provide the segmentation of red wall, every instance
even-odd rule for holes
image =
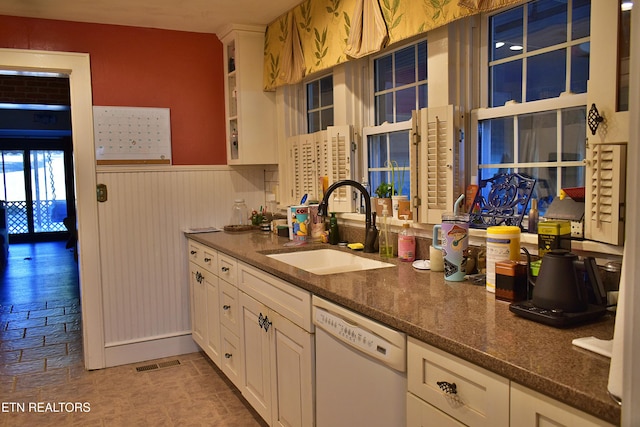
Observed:
[[[107,106],[153,107],[171,108],[172,162],[177,165],[199,165],[226,164],[224,110],[223,66],[222,44],[215,34],[196,33],[99,24],[91,24],[4,16],[0,16],[0,48],[10,48],[90,53],[93,104]]]

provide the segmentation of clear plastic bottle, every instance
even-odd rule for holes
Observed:
[[[232,208],[231,225],[249,225],[249,220],[248,209],[245,203],[245,199],[235,199],[234,204]]]
[[[408,262],[413,262],[415,259],[415,248],[416,246],[415,235],[408,222],[405,222],[401,231],[398,237],[398,257],[401,261]]]
[[[379,256],[389,258],[393,257],[393,245],[390,239],[388,221],[389,214],[387,206],[385,205],[382,212],[381,220],[381,224],[378,238],[379,246]]]

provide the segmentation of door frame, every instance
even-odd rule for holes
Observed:
[[[79,268],[84,358],[85,368],[90,370],[105,368],[103,314],[102,288],[99,242],[98,207],[96,197],[96,163],[94,145],[92,92],[91,80],[90,58],[88,53],[77,53],[0,48],[0,69],[23,71],[55,72],[69,74],[75,183],[76,187],[76,207],[78,227]]]

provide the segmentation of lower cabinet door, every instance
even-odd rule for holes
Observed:
[[[314,336],[277,313],[270,310],[269,319],[273,319],[273,328],[272,332],[273,340],[271,359],[273,407],[273,426],[314,426],[314,418],[313,391],[314,390],[313,373]]]
[[[270,370],[271,364],[270,359],[271,355],[269,337],[271,330],[268,308],[243,292],[240,292],[241,322],[241,351],[244,356],[243,371],[243,384],[240,390],[245,398],[260,415],[265,420],[271,425],[272,405],[271,374]]]
[[[206,306],[207,328],[205,352],[214,363],[221,368],[221,355],[220,351],[221,341],[221,326],[219,316],[219,278],[208,272],[205,275]]]
[[[516,383],[511,383],[511,426],[526,427],[559,426],[573,427],[574,426],[588,427],[603,426],[612,426],[612,425],[574,408],[525,387]]]
[[[207,325],[205,274],[210,274],[194,263],[190,261],[190,303],[192,339],[204,350],[206,347],[206,329]]]
[[[432,426],[445,427],[464,427],[464,424],[463,424],[429,404],[423,401],[411,393],[407,393],[407,427],[428,427]]]

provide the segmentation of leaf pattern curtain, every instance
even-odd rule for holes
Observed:
[[[356,6],[353,15],[353,21],[345,50],[345,54],[352,58],[360,58],[379,51],[385,44],[388,38],[387,28],[379,6],[378,0],[356,0]]]
[[[352,30],[358,25],[355,13],[357,1],[376,2],[375,0],[306,0],[268,25],[265,40],[263,83],[265,90],[273,90],[277,87],[292,83],[293,73],[285,70],[285,65],[293,59],[291,47],[288,41],[294,24],[299,36],[301,49],[303,53],[304,72],[308,75],[331,68],[353,58],[346,54]],[[378,4],[387,30],[388,44],[393,44],[466,17],[512,4],[518,3],[522,0],[379,0]],[[363,22],[364,26],[373,22]],[[374,53],[373,49],[368,54]]]
[[[281,80],[286,83],[293,84],[300,82],[305,74],[304,57],[300,41],[299,32],[296,23],[295,15],[291,12],[290,19],[287,19],[290,23],[285,39],[283,47],[282,58]]]

